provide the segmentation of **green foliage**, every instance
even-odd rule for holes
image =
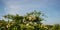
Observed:
[[[27,13],[27,14],[23,16],[17,15],[19,14],[13,15],[9,14],[4,16],[4,18],[8,20],[9,21],[1,20],[0,21],[0,30],[60,30],[60,25],[52,25],[54,26],[50,25],[44,25],[40,22],[44,20],[42,17],[42,14],[44,17],[44,13],[43,15],[42,13],[37,11],[32,11],[34,12]],[[11,20],[13,21],[10,21]]]
[[[52,30],[60,30],[60,25],[59,24],[55,24],[51,29]]]

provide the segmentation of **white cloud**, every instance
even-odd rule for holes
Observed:
[[[33,0],[31,4],[31,0],[4,0],[4,2],[6,6],[5,5],[5,10],[6,14],[10,13],[11,14],[17,14],[15,13],[21,14],[19,13],[21,10],[25,10],[24,11],[29,9],[32,8],[46,8],[47,6],[43,3],[39,3],[38,1],[38,4],[36,0],[35,0],[36,2],[35,4],[34,0]],[[30,1],[30,2],[29,3],[29,1]]]
[[[13,0],[7,0],[9,1],[5,1],[5,6],[6,4],[5,9],[6,14],[9,14],[7,13],[11,14],[15,14],[19,12],[20,10],[20,6],[16,5],[15,6],[15,1]],[[16,4],[17,4],[17,3],[16,2]]]
[[[6,7],[5,9],[6,13],[13,14],[15,14],[19,12],[20,10],[21,9],[17,6],[9,5],[11,6]]]

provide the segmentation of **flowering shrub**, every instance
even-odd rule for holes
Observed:
[[[4,16],[5,20],[0,20],[0,30],[60,30],[60,25],[45,25],[40,22],[44,20],[41,16],[44,15],[40,12],[34,11],[33,12],[27,13],[27,14],[23,16],[17,15],[19,14],[13,15],[9,14]],[[9,21],[4,21],[7,19]],[[13,21],[10,21],[11,20]]]

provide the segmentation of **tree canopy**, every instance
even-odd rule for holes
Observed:
[[[45,19],[41,17],[45,15],[41,13],[43,12],[39,11],[39,12],[35,10],[34,11],[24,14],[26,15],[21,16],[18,14],[14,15],[10,14],[2,16],[6,19],[4,20],[1,20],[0,21],[0,30],[58,30],[56,29],[60,30],[59,27],[60,29],[60,25],[55,25],[53,26],[49,25],[45,25],[42,23],[40,22],[44,20]],[[7,18],[7,21],[4,21],[6,20]],[[11,20],[13,21],[10,21]]]

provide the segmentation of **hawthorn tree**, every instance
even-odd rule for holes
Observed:
[[[19,14],[13,15],[9,14],[4,16],[4,18],[8,20],[8,23],[7,27],[8,25],[8,30],[10,29],[10,30],[14,29],[12,30],[29,30],[27,29],[32,30],[40,30],[41,28],[40,24],[41,26],[42,23],[40,22],[44,20],[42,17],[42,15],[45,15],[43,14],[39,11],[39,12],[35,10],[29,13],[27,13],[23,16],[17,15]],[[9,21],[9,20],[13,20],[11,21]]]

